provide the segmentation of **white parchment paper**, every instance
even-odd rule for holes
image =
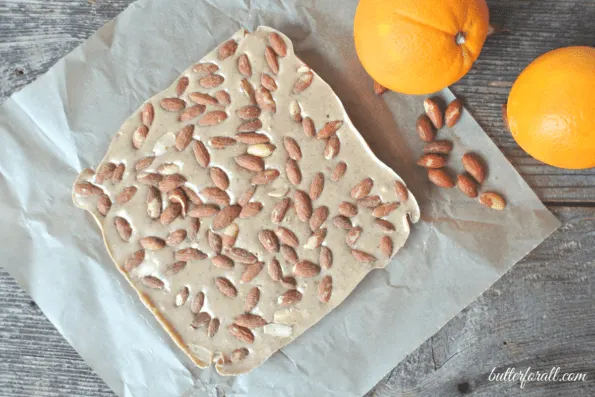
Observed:
[[[560,225],[467,112],[453,130],[445,129],[438,136],[456,142],[451,161],[453,169],[460,171],[459,155],[472,149],[482,154],[490,167],[486,187],[503,193],[510,203],[505,212],[490,211],[457,191],[431,187],[423,170],[414,165],[423,145],[415,135],[415,119],[423,111],[422,98],[389,93],[378,99],[371,91],[371,81],[357,60],[352,39],[352,23],[357,0],[140,0],[54,66],[48,73],[9,99],[0,108],[0,231],[2,264],[19,281],[62,334],[118,395],[141,397],[213,396],[222,391],[228,396],[362,396],[409,353],[413,351]],[[422,206],[422,220],[415,226],[409,241],[386,270],[374,270],[348,299],[322,321],[250,374],[223,379],[212,370],[197,370],[174,345],[115,268],[104,247],[100,233],[89,214],[74,207],[70,199],[72,182],[81,169],[98,164],[121,123],[147,98],[167,87],[183,70],[241,27],[252,30],[265,24],[285,32],[295,43],[298,55],[308,63],[335,89],[355,124],[377,155],[405,179]],[[440,94],[447,102],[453,99],[447,89]]]

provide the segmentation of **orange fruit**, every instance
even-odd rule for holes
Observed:
[[[489,11],[485,0],[361,0],[357,8],[354,23],[354,37],[357,54],[364,67],[374,80],[391,90],[407,94],[429,94],[440,90],[456,82],[466,74],[479,55],[488,33],[489,23]]]
[[[543,162],[556,167],[571,169],[581,169],[595,167],[595,47],[576,46],[554,50],[538,57],[519,75],[512,88],[508,99],[507,114],[509,127],[516,142],[530,155]]]

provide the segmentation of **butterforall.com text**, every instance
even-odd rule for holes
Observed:
[[[505,372],[496,372],[498,368],[494,367],[491,372],[488,378],[489,381],[514,382],[520,382],[520,389],[524,388],[527,382],[566,382],[587,381],[586,373],[560,373],[560,367],[553,367],[549,372],[535,371],[532,371],[530,366],[525,371],[514,368],[507,368]]]

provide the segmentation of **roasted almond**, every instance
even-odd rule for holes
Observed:
[[[148,236],[140,239],[140,244],[144,249],[152,251],[156,251],[165,248],[166,244],[166,242],[162,239],[158,237],[152,236]]]
[[[183,242],[187,235],[187,231],[184,229],[179,229],[174,231],[170,232],[166,240],[167,245],[171,246],[175,246],[178,245]]]
[[[275,204],[271,213],[271,221],[274,223],[278,223],[282,222],[291,204],[291,200],[288,198],[284,198]]]
[[[451,188],[455,186],[455,182],[448,172],[444,169],[428,169],[428,177],[431,182],[440,187],[447,188]]]
[[[258,172],[263,171],[265,166],[264,161],[262,158],[253,155],[247,154],[243,154],[234,158],[235,162],[241,167],[247,170],[254,172]]]
[[[304,133],[307,137],[313,137],[316,135],[316,131],[315,126],[313,120],[309,117],[305,117],[302,121],[302,126]]]
[[[228,114],[224,111],[215,110],[217,111],[211,111],[207,113],[201,118],[199,119],[198,124],[200,126],[214,126],[220,124],[228,118]]]
[[[255,308],[259,301],[260,297],[260,291],[258,287],[254,287],[249,290],[249,291],[246,296],[245,300],[244,307],[245,312],[250,312]],[[233,358],[233,354],[232,352],[232,356]]]
[[[339,214],[340,214],[347,217],[353,217],[357,215],[358,214],[358,210],[357,206],[351,203],[347,202],[343,202],[339,204],[338,209]]]
[[[486,175],[486,168],[485,164],[481,158],[477,154],[473,153],[466,153],[462,158],[462,163],[465,169],[477,182],[481,184],[485,181]]]
[[[457,177],[456,186],[466,195],[471,198],[474,198],[478,196],[478,192],[477,183],[472,177],[467,174],[462,174]]]
[[[225,228],[224,228],[222,236],[223,247],[224,249],[228,249],[234,246],[237,239],[237,237],[239,233],[239,228],[237,224],[233,223]]]
[[[223,149],[233,145],[237,142],[234,138],[221,136],[217,136],[210,139],[209,142],[210,146],[214,148],[215,149]]]
[[[288,289],[295,289],[297,285],[297,281],[294,277],[288,276],[284,276],[280,281],[280,282],[282,286]]]
[[[193,207],[188,213],[189,216],[195,218],[201,218],[210,217],[216,215],[219,211],[218,206],[211,204],[201,204]]]
[[[457,99],[449,103],[445,111],[445,122],[448,127],[453,127],[457,123],[461,116],[462,110],[462,103],[461,99]]]
[[[282,269],[279,262],[276,258],[274,258],[269,262],[268,267],[268,273],[272,280],[275,281],[280,281],[283,276],[282,271]]]
[[[175,260],[180,261],[186,262],[193,261],[202,260],[207,258],[207,255],[201,251],[195,248],[189,248],[191,247],[179,250],[175,252]]]
[[[219,60],[224,60],[234,55],[238,47],[238,43],[235,40],[231,39],[221,44],[221,45],[218,50],[218,56]]]
[[[296,190],[294,197],[294,203],[296,211],[298,218],[303,222],[308,222],[312,214],[312,205],[311,200],[307,194],[300,190]]]
[[[245,219],[253,217],[257,215],[261,212],[263,208],[263,204],[259,202],[250,202],[243,206],[239,216],[240,218]]]
[[[309,225],[312,231],[318,230],[327,219],[329,214],[329,209],[325,206],[320,206],[314,210],[311,217],[309,221]]]
[[[178,173],[173,175],[168,175],[163,178],[158,184],[158,189],[162,192],[166,193],[178,188],[182,186],[186,182],[186,178]]]
[[[446,164],[446,158],[441,155],[432,153],[430,154],[425,154],[420,157],[417,162],[417,165],[427,168],[431,168],[435,169],[444,167]]]
[[[223,76],[215,74],[211,74],[200,78],[198,81],[200,85],[204,88],[210,89],[213,88],[220,86],[225,80]]]
[[[281,243],[284,244],[291,246],[295,248],[299,245],[299,241],[296,235],[290,230],[284,227],[278,227],[274,232],[274,233]]]
[[[351,252],[352,256],[359,262],[364,263],[374,263],[377,259],[376,257],[370,254],[360,250],[352,249]]]
[[[194,140],[192,144],[192,149],[196,160],[198,164],[205,168],[207,168],[210,162],[210,155],[205,145],[200,141]]]
[[[380,252],[387,258],[391,258],[393,253],[393,243],[392,239],[388,236],[383,236],[380,241],[379,246]]]
[[[153,276],[146,276],[142,278],[142,282],[146,287],[154,289],[162,289],[164,286],[164,282],[158,278]]]
[[[300,184],[302,180],[302,176],[300,168],[297,162],[291,158],[286,161],[286,171],[287,177],[290,182],[295,185],[299,185]]]
[[[497,193],[493,192],[485,192],[480,195],[480,203],[492,209],[497,210],[504,210],[506,206],[506,201],[502,196]]]
[[[320,251],[319,258],[320,266],[324,269],[329,269],[332,267],[333,261],[333,257],[332,252],[328,247],[324,246],[322,246]]]
[[[327,141],[324,155],[327,160],[330,160],[334,158],[339,154],[340,150],[340,142],[339,138],[335,135],[330,137]]]
[[[170,205],[165,208],[161,214],[159,218],[160,218],[160,222],[164,225],[168,225],[172,223],[182,212],[182,207],[180,204],[176,203],[171,203]]]
[[[230,205],[230,198],[226,191],[221,189],[217,187],[206,187],[199,192],[207,201],[211,201],[223,207]]]
[[[262,126],[262,121],[259,119],[253,119],[255,120],[250,120],[243,123],[237,128],[237,132],[239,133],[243,133],[252,132],[262,129],[263,125]]]
[[[200,312],[195,316],[193,321],[191,324],[192,327],[196,329],[201,327],[206,326],[210,323],[211,319],[211,315],[205,312]]]
[[[103,184],[104,180],[110,180],[116,167],[116,164],[107,162],[109,163],[104,163],[98,170],[95,177],[95,182],[99,184]]]
[[[275,145],[268,143],[264,143],[260,144],[250,145],[247,149],[247,154],[262,158],[266,158],[272,155],[276,147]]]
[[[268,65],[272,72],[276,75],[279,73],[279,65],[276,53],[274,51],[271,46],[267,46],[265,49],[265,59]]]
[[[435,128],[438,129],[442,128],[444,124],[444,117],[442,111],[439,106],[436,100],[432,98],[426,98],[423,103],[425,113],[431,121]]]
[[[213,220],[212,226],[214,230],[219,230],[225,228],[231,224],[234,220],[238,218],[243,208],[238,205],[231,205],[224,208],[216,214]]]
[[[319,172],[317,173],[316,173],[311,183],[309,193],[311,200],[315,200],[319,198],[324,188],[324,184],[325,180],[324,178],[324,174],[320,172]]]
[[[350,219],[344,216],[340,215],[333,218],[333,224],[337,227],[343,229],[349,230],[353,227]]]
[[[104,194],[99,197],[97,204],[97,209],[100,214],[104,216],[108,213],[112,205],[112,203],[109,197],[110,196],[108,196]]]
[[[258,315],[252,314],[241,314],[234,319],[235,324],[244,327],[252,329],[254,328],[258,328],[262,327],[268,323],[264,318]]]
[[[114,218],[114,223],[117,231],[122,240],[126,241],[127,243],[130,239],[132,234],[132,229],[128,221],[122,217],[118,216]]]
[[[395,202],[391,202],[389,203],[385,203],[381,204],[375,208],[374,209],[372,215],[378,218],[382,218],[388,215],[398,208],[399,207],[399,203]]]
[[[176,307],[179,307],[184,305],[188,299],[189,295],[189,291],[188,287],[183,287],[176,295],[175,299],[175,303],[174,301]]]
[[[290,137],[286,136],[283,140],[285,149],[287,152],[290,158],[296,161],[300,161],[302,158],[302,154],[301,149],[299,145],[296,140]]]
[[[344,175],[347,169],[347,164],[344,162],[339,162],[335,167],[332,172],[331,175],[331,180],[335,182],[338,182]]]
[[[160,101],[160,102],[162,109],[172,112],[178,112],[184,109],[187,103],[183,100],[178,98],[165,98]]]
[[[227,256],[223,255],[217,255],[212,258],[212,261],[213,265],[219,268],[226,269],[230,269],[234,267],[234,263],[232,259]]]
[[[238,57],[237,63],[238,71],[243,75],[249,78],[252,74],[252,69],[250,61],[247,55],[243,54]]]
[[[276,91],[278,87],[275,80],[269,75],[265,73],[261,73],[261,85],[267,89],[272,92]]]
[[[135,165],[135,170],[138,171],[144,170],[152,164],[155,158],[154,156],[148,156],[137,161]]]
[[[209,229],[207,232],[207,241],[209,245],[209,246],[215,253],[219,254],[223,248],[222,243],[222,239],[220,235]]]
[[[200,220],[197,218],[190,218],[188,221],[188,231],[187,235],[190,240],[193,241],[195,240],[197,236],[200,229]]]
[[[210,177],[212,181],[215,186],[222,190],[226,190],[229,186],[229,178],[226,172],[222,169],[218,167],[211,167],[209,170]]]
[[[421,115],[417,120],[416,125],[416,130],[421,140],[425,142],[432,142],[435,138],[435,133],[434,128],[429,118],[425,115]]]
[[[383,230],[389,232],[395,231],[396,229],[395,225],[392,223],[384,219],[375,219],[375,224],[381,228]]]
[[[288,290],[288,291],[278,298],[278,301],[281,305],[286,306],[293,305],[297,303],[302,300],[302,295],[299,291],[295,290]]]
[[[408,190],[404,184],[400,181],[395,181],[394,186],[394,190],[398,200],[402,203],[406,202],[408,199],[408,194],[409,196]]]
[[[262,171],[257,174],[252,178],[251,183],[254,185],[266,185],[273,182],[274,181],[280,176],[280,172],[278,170],[274,169],[267,169]]]
[[[256,262],[256,263],[248,265],[245,269],[240,279],[242,283],[248,283],[253,280],[256,276],[258,276],[264,267],[264,263],[262,262]]]
[[[164,163],[157,168],[157,172],[160,174],[165,175],[171,175],[179,173],[180,169],[180,166],[174,163]]]
[[[260,107],[261,109],[272,113],[276,113],[276,104],[274,100],[270,91],[263,87],[259,87],[259,88],[255,93],[255,98],[256,102]]]
[[[361,227],[357,226],[351,229],[347,234],[345,239],[346,243],[349,247],[354,247],[361,235],[362,231],[363,231]]]
[[[256,255],[250,252],[245,249],[236,247],[230,249],[227,253],[230,258],[237,262],[244,264],[251,264],[256,263],[257,259]]]
[[[321,130],[320,129],[316,135],[317,140],[318,139],[325,139],[329,138],[337,133],[337,132],[343,124],[343,121],[339,120],[335,121],[327,122]]]
[[[260,242],[265,249],[269,252],[274,253],[279,252],[279,240],[276,234],[271,230],[264,229],[259,232],[258,237]]]
[[[240,118],[244,120],[249,120],[256,119],[260,116],[261,112],[261,109],[257,106],[252,105],[248,105],[241,108],[237,110],[237,113]]]
[[[124,204],[132,199],[132,198],[136,193],[138,188],[134,186],[130,186],[125,188],[116,196],[116,203],[121,204],[119,205]]]
[[[313,81],[314,75],[311,71],[308,71],[308,72],[301,74],[298,78],[294,84],[293,91],[295,94],[300,93],[310,87]]]
[[[256,104],[255,91],[253,85],[246,79],[242,79],[241,83],[240,81],[240,86],[242,91],[249,100],[250,105],[251,104]]]
[[[206,109],[205,105],[198,104],[187,108],[180,114],[179,119],[180,122],[184,122],[189,121],[199,116],[204,113]]]
[[[287,54],[287,46],[285,42],[279,34],[275,32],[271,32],[268,36],[269,43],[271,47],[277,55],[281,57],[285,57]]]
[[[178,188],[168,193],[168,199],[170,202],[179,204],[181,206],[181,210],[182,216],[186,217],[186,214],[188,206],[188,199],[186,195],[182,189]]]
[[[131,271],[137,267],[144,261],[145,255],[145,251],[146,250],[142,249],[135,252],[131,255],[126,260],[124,264],[124,269],[127,273]]]
[[[446,140],[437,141],[431,142],[426,144],[423,149],[424,153],[448,154],[452,151],[453,145],[451,141]]]
[[[125,170],[125,164],[121,163],[116,166],[111,178],[112,184],[116,184],[122,181]]]
[[[207,330],[207,333],[208,337],[212,338],[218,332],[220,325],[220,320],[217,318],[213,318],[209,323]]]
[[[224,90],[220,90],[215,93],[215,97],[220,105],[225,106],[229,105],[231,102],[231,98],[228,92]]]
[[[163,176],[159,174],[155,173],[141,173],[137,175],[137,181],[141,183],[146,185],[153,186],[157,185],[163,178]]]
[[[150,128],[153,122],[154,118],[154,108],[152,104],[150,103],[146,103],[143,108],[142,112],[141,113],[141,122],[146,126]]]
[[[218,99],[217,98],[205,93],[197,92],[193,92],[188,95],[189,99],[198,104],[205,105],[218,105],[219,103]]]
[[[319,301],[323,303],[327,303],[330,299],[332,294],[332,278],[330,275],[326,275],[328,276],[323,277],[318,287],[318,297]]]
[[[322,228],[313,232],[313,234],[309,237],[307,241],[303,248],[306,249],[310,250],[315,249],[321,246],[325,239],[327,234],[327,230],[326,228]]]
[[[209,74],[217,72],[219,68],[216,64],[207,62],[203,63],[200,63],[193,66],[193,71],[200,74]]]
[[[231,324],[229,328],[230,333],[238,339],[251,345],[254,341],[254,336],[252,332],[248,329],[235,324]]]
[[[205,298],[205,294],[202,292],[200,292],[196,294],[191,303],[190,308],[193,313],[196,314],[200,313],[204,305]],[[181,262],[184,263],[185,265],[185,262]]]
[[[376,195],[370,195],[357,200],[358,206],[360,206],[366,208],[374,208],[381,204],[381,200],[380,196]]]
[[[256,190],[256,186],[250,186],[237,200],[238,204],[243,207],[247,205],[250,201],[254,195]]]
[[[366,178],[361,181],[355,186],[352,188],[351,193],[351,197],[355,199],[360,199],[365,197],[368,196],[373,187],[374,183],[372,179],[370,178]]]
[[[299,123],[301,123],[302,119],[301,112],[301,107],[298,102],[294,100],[290,103],[289,110],[291,118],[295,121]]]
[[[235,138],[239,142],[250,145],[257,144],[265,143],[269,143],[270,141],[269,137],[263,134],[259,133],[251,132],[236,134]]]
[[[281,256],[282,254],[283,259],[292,264],[293,264],[297,263],[298,259],[297,253],[293,247],[283,244],[280,248]]]
[[[93,183],[85,182],[81,182],[76,184],[74,189],[76,194],[80,195],[82,197],[89,197],[97,195],[103,194],[103,190],[97,186],[92,184]]]

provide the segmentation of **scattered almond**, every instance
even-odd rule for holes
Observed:
[[[187,108],[181,113],[179,117],[179,121],[184,122],[189,121],[195,118],[204,113],[205,109],[206,109],[205,105],[198,104]]]
[[[324,246],[322,246],[320,251],[319,258],[320,266],[324,269],[329,269],[332,267],[333,261],[333,257],[332,252],[328,247]]]
[[[200,141],[194,140],[192,144],[192,149],[196,160],[201,167],[207,168],[210,162],[210,155],[205,145]]]
[[[187,103],[183,100],[178,98],[165,98],[160,101],[160,104],[163,109],[167,111],[174,112],[178,112],[184,109]]]
[[[340,215],[333,218],[333,224],[337,227],[348,230],[352,228],[353,227],[350,219],[344,216]]]
[[[124,204],[131,200],[134,195],[136,194],[137,190],[138,189],[134,186],[130,186],[125,188],[116,196],[116,203],[121,204],[119,205]]]
[[[372,179],[370,178],[366,178],[353,187],[351,191],[351,197],[355,199],[360,199],[365,197],[369,194],[373,187],[374,183]]]
[[[188,299],[189,295],[189,291],[188,287],[184,287],[176,294],[175,301],[175,307],[179,307],[184,305]]]
[[[213,265],[219,268],[224,269],[230,269],[234,267],[234,263],[232,259],[227,256],[223,255],[217,255],[212,258],[212,261]]]
[[[200,312],[195,316],[193,321],[191,324],[192,327],[196,329],[205,326],[209,324],[211,320],[211,316],[208,313],[204,312]]]
[[[456,186],[466,195],[471,198],[476,198],[478,195],[478,190],[477,183],[472,177],[467,174],[462,174],[457,177]]]
[[[252,132],[248,132],[246,133],[241,133],[236,135],[235,137],[237,141],[248,145],[264,143],[269,143],[270,141],[269,137],[263,134],[259,133]]]
[[[259,202],[250,202],[243,206],[239,216],[241,219],[245,219],[253,217],[257,215],[261,212],[263,208],[263,204]]]
[[[251,120],[243,122],[237,129],[238,134],[239,133],[243,133],[254,132],[254,131],[262,129],[263,125],[262,126],[262,121],[259,119],[253,119],[255,120]]]
[[[222,244],[222,239],[220,235],[209,229],[208,231],[207,229],[207,241],[209,245],[209,246],[214,252],[218,254],[221,253],[223,245]]]
[[[252,145],[247,148],[247,154],[262,158],[266,158],[272,155],[276,147],[275,145],[268,143],[261,143],[263,144],[258,144]]]
[[[287,152],[290,158],[296,161],[300,161],[302,158],[302,153],[299,145],[296,140],[290,137],[286,136],[283,140],[285,149]]]
[[[158,278],[153,276],[146,276],[142,278],[142,283],[147,287],[154,289],[162,289],[164,286],[164,282]]]
[[[431,121],[435,128],[438,129],[442,128],[444,124],[444,117],[442,111],[439,106],[435,99],[431,98],[426,98],[423,103],[424,109],[426,114]]]
[[[332,135],[327,141],[325,149],[325,153],[324,155],[327,160],[330,160],[334,158],[339,154],[340,150],[340,142],[339,138],[335,135]]]
[[[315,126],[313,120],[309,117],[304,117],[302,121],[302,125],[304,132],[307,137],[314,137],[316,134]]]
[[[258,276],[264,267],[264,263],[262,262],[256,262],[256,263],[248,265],[245,269],[240,279],[242,283],[248,283],[253,280],[256,276]]]
[[[260,291],[258,287],[255,287],[251,288],[246,296],[245,301],[244,308],[245,312],[250,312],[255,308],[258,303],[260,299]],[[233,352],[232,355],[233,357]]]
[[[142,112],[141,113],[141,122],[146,126],[150,128],[153,122],[154,118],[154,108],[152,104],[150,103],[146,103],[143,108]]]
[[[380,196],[376,195],[370,195],[357,200],[358,206],[360,206],[366,208],[374,208],[381,204],[381,200]]]
[[[238,339],[243,341],[251,345],[254,341],[254,336],[252,332],[248,329],[244,327],[239,326],[235,324],[231,324],[229,328],[230,333]]]
[[[327,122],[321,130],[320,129],[316,135],[317,140],[318,139],[325,139],[329,138],[337,133],[338,129],[343,125],[343,121],[340,120],[336,121]]]
[[[187,235],[187,231],[184,229],[179,229],[174,231],[170,232],[166,240],[167,245],[171,246],[175,246],[181,244],[185,239]]]
[[[446,140],[437,141],[431,142],[426,144],[423,149],[424,153],[448,154],[452,151],[453,145],[451,141]]]
[[[238,156],[234,159],[237,164],[241,167],[247,170],[255,172],[259,172],[263,170],[265,165],[263,159],[259,157],[249,154],[243,154]]]
[[[493,192],[485,192],[480,195],[480,203],[492,209],[497,210],[504,210],[506,206],[506,201],[502,196],[497,193]]]
[[[241,314],[234,319],[235,324],[244,327],[252,329],[254,328],[258,328],[262,327],[268,323],[264,318],[258,315],[252,314]]]
[[[267,169],[262,171],[257,174],[252,178],[251,183],[254,185],[266,185],[273,182],[274,181],[280,176],[280,172],[278,170],[274,169]]]
[[[300,93],[307,89],[309,87],[310,87],[313,81],[314,75],[311,71],[307,71],[309,72],[304,73],[298,77],[298,78],[294,85],[293,90],[294,93]]]
[[[302,176],[300,168],[297,162],[291,158],[286,161],[286,171],[287,177],[290,182],[295,185],[299,185],[300,184],[302,180]]]
[[[254,195],[256,190],[256,186],[251,186],[238,198],[237,202],[239,205],[243,207],[247,205],[250,201]]]
[[[220,111],[211,111],[205,114],[198,122],[198,126],[212,126],[220,124],[227,119],[228,115],[225,111]]]
[[[234,55],[238,47],[238,43],[235,40],[231,39],[222,44],[219,48],[218,51],[218,56],[219,60],[224,60]]]
[[[268,273],[272,280],[275,281],[280,281],[283,276],[281,267],[278,260],[274,258],[269,262],[268,269]]]
[[[212,338],[218,332],[220,325],[220,320],[217,318],[213,318],[209,323],[208,327],[207,332],[208,337]]]
[[[205,93],[198,92],[194,92],[189,94],[189,99],[198,104],[205,105],[218,105],[219,103],[218,99],[217,98]]]
[[[327,234],[327,230],[326,228],[322,228],[315,231],[314,232],[308,239],[306,243],[303,248],[306,249],[310,250],[315,249],[321,246]]]
[[[284,198],[275,204],[271,213],[271,219],[273,223],[278,223],[282,222],[290,206],[291,202],[292,201],[288,198]]]
[[[244,264],[251,264],[256,263],[257,259],[256,255],[242,248],[236,247],[230,249],[227,253],[230,258],[237,262]]]
[[[173,175],[167,175],[158,183],[158,187],[160,191],[166,193],[178,188],[182,186],[186,182],[186,178],[178,173]]]
[[[249,354],[249,353],[248,349],[244,348],[239,348],[234,350],[231,354],[232,361],[236,362],[244,360]]]
[[[298,259],[297,253],[293,247],[283,244],[280,249],[283,259],[292,264],[293,264],[297,263]]]
[[[213,220],[212,226],[214,230],[219,230],[225,228],[231,224],[236,218],[238,218],[243,208],[238,205],[231,205],[224,208],[216,214]]]
[[[243,75],[249,78],[252,74],[252,69],[250,61],[247,55],[243,54],[238,57],[237,63],[238,71]]]
[[[258,237],[260,242],[265,249],[266,250],[271,253],[275,253],[279,252],[279,240],[276,234],[272,230],[268,230],[264,229],[259,232]]]
[[[206,254],[199,250],[194,248],[185,248],[175,252],[175,260],[185,262],[202,260],[207,258]]]
[[[276,113],[276,104],[274,100],[270,91],[263,87],[259,87],[259,88],[255,93],[255,98],[256,102],[260,107],[261,109],[272,113]]]
[[[308,222],[312,214],[312,205],[311,200],[307,194],[300,190],[296,190],[294,197],[294,204],[298,218],[303,222]]]
[[[146,250],[142,249],[135,252],[127,259],[126,260],[124,265],[124,269],[127,273],[131,271],[137,267],[144,261],[145,255],[145,251]]]
[[[114,218],[114,223],[117,231],[122,240],[126,241],[127,243],[130,239],[132,234],[132,229],[128,221],[122,217],[118,216]]]
[[[162,239],[158,237],[152,236],[148,236],[140,239],[140,244],[144,249],[152,251],[156,251],[165,248],[166,244],[166,242]]]
[[[390,202],[392,203],[387,203],[381,204],[374,209],[372,215],[378,218],[382,218],[390,214],[399,207],[399,203],[395,202]]]
[[[237,142],[234,138],[221,136],[217,136],[210,139],[209,142],[210,146],[214,148],[215,149],[223,149],[233,145]]]
[[[97,186],[92,184],[93,183],[86,182],[82,182],[76,184],[74,189],[76,194],[80,195],[82,197],[89,197],[97,195],[103,194],[103,190]]]
[[[315,209],[309,221],[309,225],[312,231],[314,231],[318,230],[327,219],[329,214],[329,210],[327,206],[322,206]]]
[[[226,190],[229,186],[229,178],[224,170],[218,167],[211,167],[209,171],[211,180],[216,187],[222,190]]]
[[[387,258],[391,258],[393,253],[393,244],[392,239],[388,236],[383,236],[380,241],[379,246],[380,252]]]
[[[287,54],[287,46],[285,42],[279,34],[275,32],[271,32],[268,36],[268,39],[271,47],[277,55],[281,57],[285,57]]]
[[[394,224],[384,219],[375,219],[375,224],[381,228],[383,230],[388,232],[392,232],[396,230],[396,228]]]
[[[338,182],[344,175],[347,169],[347,164],[344,162],[339,162],[335,167],[332,172],[331,175],[331,180],[335,182]]]
[[[272,92],[276,91],[278,87],[274,79],[269,75],[265,73],[262,73],[261,78],[261,85],[267,89]]]
[[[445,122],[448,127],[453,127],[457,123],[461,116],[462,110],[462,103],[461,99],[457,99],[449,103],[445,111]]]
[[[428,177],[431,182],[440,187],[447,188],[451,188],[455,186],[455,182],[448,172],[443,169],[428,169]]]
[[[288,291],[283,294],[283,295],[279,297],[278,301],[281,305],[286,306],[293,305],[297,303],[302,300],[302,295],[299,291],[295,290],[288,290]]]
[[[370,254],[360,250],[352,249],[351,252],[352,256],[359,262],[364,263],[374,263],[377,259],[376,257]]]
[[[363,231],[361,227],[357,226],[355,227],[354,227],[350,230],[349,231],[346,236],[346,240],[345,240],[347,245],[353,248],[357,242],[361,235],[362,231]]]
[[[284,244],[288,245],[295,248],[299,245],[299,241],[296,235],[290,230],[284,227],[278,227],[274,232],[274,233],[281,243]],[[278,246],[277,249],[278,251]]]
[[[431,168],[435,169],[444,167],[446,164],[446,158],[441,155],[431,153],[433,154],[425,154],[420,157],[417,162],[417,165],[427,168]]]
[[[421,140],[425,142],[432,142],[435,137],[435,132],[430,120],[426,115],[421,115],[418,119],[416,125],[416,130]]]
[[[112,205],[112,203],[109,197],[110,196],[108,196],[104,194],[99,197],[97,204],[97,209],[100,214],[104,216],[108,213]]]
[[[339,214],[340,214],[347,217],[353,217],[357,215],[358,214],[358,210],[357,206],[351,203],[347,202],[343,202],[339,204],[338,210]]]
[[[160,222],[164,225],[168,225],[172,223],[182,212],[182,208],[180,204],[176,203],[172,203],[167,207],[163,211],[160,216]]]
[[[466,153],[462,158],[462,163],[465,169],[477,182],[481,184],[485,181],[486,175],[486,169],[485,165],[483,161],[477,154],[473,153]]]
[[[318,298],[320,302],[324,303],[328,303],[331,297],[332,293],[332,276],[328,275],[324,277],[323,278],[320,283],[318,289]]]

